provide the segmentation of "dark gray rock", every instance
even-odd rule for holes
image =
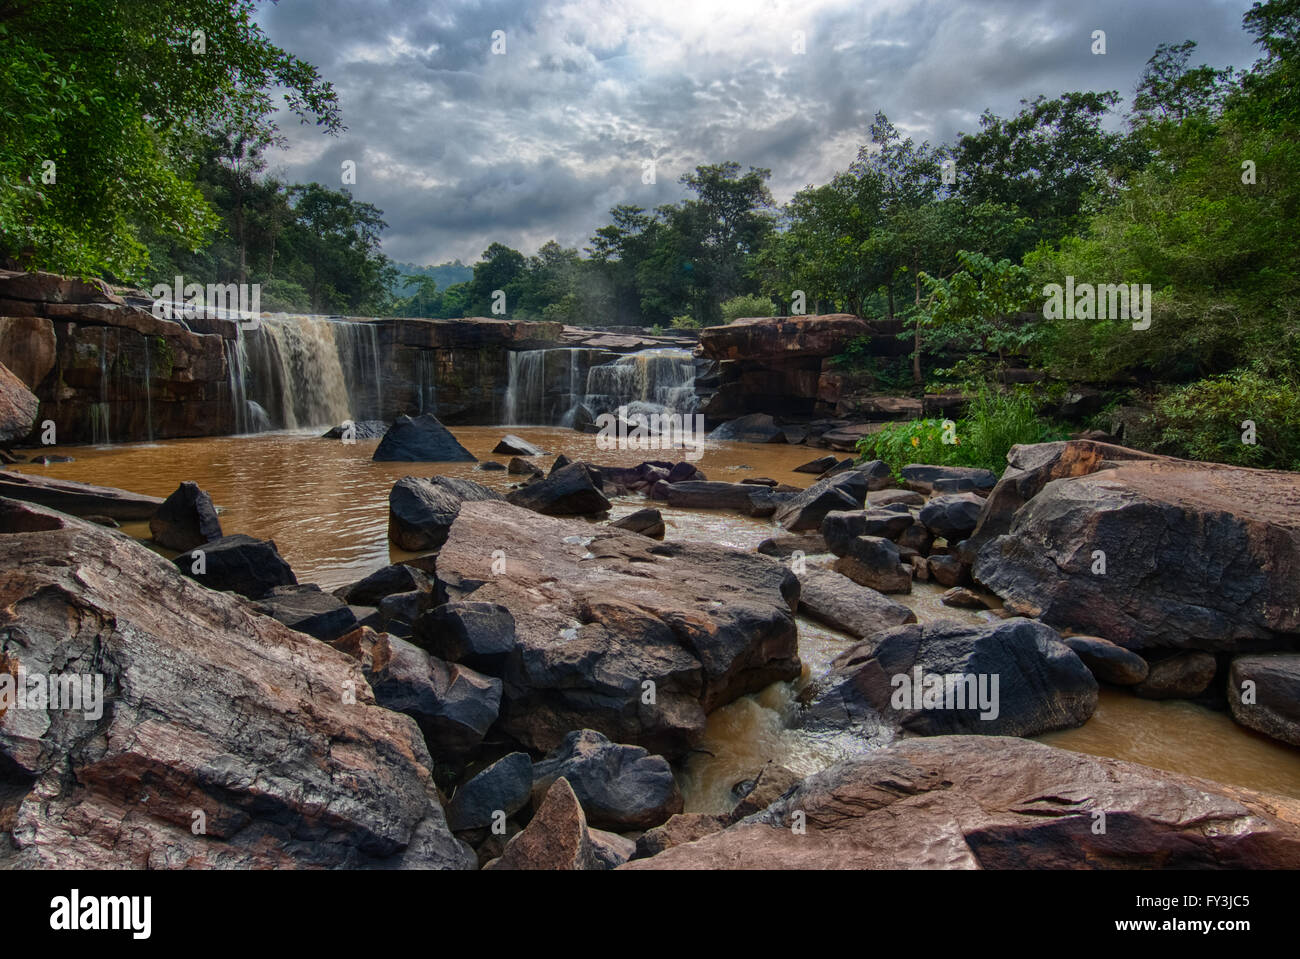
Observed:
[[[1099,681],[1122,686],[1131,686],[1141,682],[1147,677],[1149,670],[1148,663],[1140,655],[1099,637],[1077,635],[1064,637],[1063,641],[1076,653]]]
[[[835,456],[831,455],[827,455],[813,460],[794,468],[793,472],[808,473],[819,476],[833,467],[837,466],[839,462]]]
[[[956,542],[969,536],[975,528],[985,501],[973,493],[958,493],[934,496],[920,511],[918,519],[937,537],[942,537],[950,542]]]
[[[437,549],[445,542],[450,528],[464,502],[485,501],[505,501],[499,493],[470,481],[437,476],[428,479],[410,476],[400,479],[389,494],[389,539],[400,548],[413,552]]]
[[[496,454],[526,457],[545,455],[545,451],[523,439],[513,434],[506,434],[493,449],[491,453]]]
[[[616,744],[598,732],[587,729],[571,732],[561,745],[533,766],[533,796],[536,805],[558,778],[563,777],[569,781],[591,825],[616,830],[647,829],[665,822],[671,815],[682,811],[683,801],[668,761],[661,756],[652,756],[642,747]]]
[[[880,537],[860,536],[852,539],[847,545],[845,555],[839,558],[834,565],[834,569],[858,584],[885,593],[901,593],[910,592],[912,587],[912,576],[909,568],[904,566],[897,545]]]
[[[154,541],[169,549],[180,551],[189,550],[222,537],[222,529],[210,496],[193,482],[184,481],[163,503],[149,521],[151,535]]]
[[[901,473],[904,484],[908,489],[928,494],[936,491],[934,484],[938,481],[968,481],[970,489],[992,490],[997,482],[997,476],[990,470],[972,467],[942,466],[922,464],[911,464],[902,468]]]
[[[1188,699],[1196,697],[1206,690],[1217,672],[1217,663],[1214,655],[1201,651],[1185,651],[1168,657],[1150,662],[1147,677],[1132,686],[1133,692],[1140,697],[1151,699]]]
[[[374,461],[440,462],[477,461],[475,457],[455,439],[451,432],[432,414],[426,413],[414,418],[400,414],[385,434],[373,456]]]
[[[666,529],[661,512],[654,508],[643,508],[611,523],[613,527],[627,530],[657,539],[664,539]]]
[[[414,641],[434,655],[451,662],[461,663],[491,675],[501,676],[507,660],[516,647],[515,625],[513,616],[505,606],[492,603],[469,601],[453,601],[433,608],[419,617],[415,624]]]
[[[847,555],[852,539],[866,535],[895,540],[915,522],[910,513],[881,510],[852,510],[848,511],[834,511],[827,513],[821,525],[821,532],[829,550],[837,556]]]
[[[458,788],[446,806],[447,824],[454,831],[490,827],[499,813],[509,818],[529,803],[533,783],[531,759],[526,752],[514,752],[491,764]]]
[[[766,414],[754,413],[730,421],[719,426],[708,434],[710,440],[756,443],[786,443],[787,439],[782,428],[776,425],[772,416]]]
[[[1300,653],[1267,653],[1238,656],[1232,660],[1228,681],[1228,701],[1234,719],[1241,724],[1280,741],[1300,747]]]
[[[579,515],[593,515],[607,512],[612,504],[594,484],[589,467],[582,463],[573,463],[526,487],[512,491],[505,499],[512,504],[546,515],[556,516]]]
[[[793,496],[776,510],[775,521],[791,533],[822,529],[823,522],[828,513],[857,510],[863,502],[848,491],[835,484],[839,476],[816,484],[807,490]]]
[[[297,579],[289,565],[281,558],[273,541],[261,540],[242,534],[235,534],[212,541],[176,557],[173,562],[181,573],[214,590],[235,592],[251,599],[260,599],[277,586],[297,586]]]
[[[335,591],[336,595],[345,602],[354,605],[375,606],[386,596],[398,593],[431,589],[431,582],[426,574],[410,565],[394,564],[382,567],[356,583]]]
[[[358,623],[353,609],[335,596],[323,592],[314,584],[277,587],[255,604],[258,610],[291,628],[327,642],[339,638],[357,627]]]
[[[799,574],[800,589],[799,612],[857,639],[866,639],[894,626],[915,622],[916,616],[911,609],[890,599],[874,589],[858,584],[836,571],[811,567]]]

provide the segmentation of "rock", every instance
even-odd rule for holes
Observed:
[[[731,483],[716,481],[683,481],[671,485],[665,484],[665,499],[669,506],[682,509],[729,509],[749,515],[755,515],[764,512],[763,488],[741,483]]]
[[[810,473],[819,476],[833,467],[837,466],[839,462],[835,456],[831,455],[827,455],[813,460],[794,468],[793,472],[806,473]]]
[[[509,503],[546,515],[554,516],[567,515],[593,515],[607,512],[611,504],[593,482],[588,467],[582,463],[573,463],[537,482],[511,492],[506,498]]]
[[[828,478],[842,472],[852,469],[856,460],[852,457],[847,457],[837,461],[818,474],[817,479],[823,479]],[[834,460],[833,456],[828,458]]]
[[[708,478],[698,470],[694,464],[687,461],[680,461],[672,466],[665,480],[671,484],[692,481],[704,482]]]
[[[120,523],[110,517],[93,515],[88,515],[81,518],[89,522],[102,526],[115,529],[120,528]]]
[[[730,815],[723,815],[692,813],[680,813],[674,815],[665,823],[643,833],[636,841],[636,852],[632,859],[641,859],[655,856],[672,847],[696,841],[723,829],[732,822]]]
[[[856,510],[862,507],[868,490],[869,478],[867,474],[856,471],[849,471],[817,482],[805,490],[792,496],[779,505],[775,513],[775,521],[791,532],[799,532],[811,529],[819,529],[827,513],[834,511]]]
[[[447,824],[454,831],[491,827],[497,815],[512,816],[530,802],[532,786],[532,762],[527,753],[514,752],[488,766],[458,788],[446,806]]]
[[[460,663],[493,676],[502,676],[507,660],[516,648],[515,621],[507,607],[494,603],[467,601],[456,601],[434,607],[417,619],[414,626],[414,641],[431,653],[450,662]]]
[[[572,731],[559,746],[533,767],[533,794],[535,804],[561,776],[571,785],[590,824],[614,830],[646,829],[663,823],[672,815],[682,811],[683,800],[668,762],[661,756],[650,755],[643,747],[616,744],[594,729]]]
[[[653,538],[663,540],[666,530],[661,512],[654,508],[643,508],[609,524],[616,528],[623,529]]]
[[[791,557],[795,552],[803,552],[804,556],[828,552],[828,546],[820,533],[781,533],[762,541],[756,548],[756,552],[766,555],[781,558]]]
[[[330,644],[360,660],[367,681],[380,705],[413,718],[423,732],[431,754],[436,758],[457,758],[475,749],[498,716],[502,687],[501,681],[458,664],[448,664],[405,640],[369,630],[363,627]]]
[[[53,324],[48,318],[35,316],[0,316],[0,363],[22,382],[25,387],[35,393],[39,393],[46,378],[54,367],[58,353],[58,344]]]
[[[588,833],[594,859],[599,869],[614,869],[630,860],[636,852],[637,843],[633,840],[612,832],[589,828]]]
[[[1217,672],[1217,663],[1213,655],[1199,651],[1185,651],[1166,658],[1150,662],[1147,677],[1132,687],[1133,692],[1140,697],[1151,699],[1191,699],[1205,691]]]
[[[507,466],[495,461],[486,461],[478,464],[475,469],[479,471],[503,471],[507,470]]]
[[[75,458],[61,455],[42,455],[30,458],[28,462],[33,464],[46,465],[46,466],[55,464],[75,462]]]
[[[260,599],[279,586],[297,586],[297,579],[289,565],[281,558],[273,541],[261,540],[242,534],[234,534],[209,542],[177,556],[173,562],[182,574],[213,590],[232,591],[251,599]]]
[[[921,522],[914,522],[894,539],[900,549],[911,549],[923,556],[929,552],[932,546],[934,537],[930,531]]]
[[[563,454],[559,454],[550,469],[549,473],[553,474],[559,470],[567,466],[572,462],[568,457]]]
[[[868,506],[875,508],[899,504],[907,506],[924,506],[926,502],[925,496],[913,490],[886,489],[869,493],[867,500]]]
[[[0,471],[0,496],[37,504],[74,516],[103,515],[121,521],[133,521],[148,520],[165,501],[160,498],[122,490],[10,471]]]
[[[431,591],[417,589],[404,592],[390,594],[379,600],[378,612],[382,629],[390,634],[404,638],[410,638],[414,631],[414,625],[422,614],[435,603]]]
[[[846,555],[854,537],[866,535],[894,540],[915,523],[910,513],[879,510],[830,511],[824,518],[821,527],[822,534],[830,551],[838,556]]]
[[[7,299],[36,301],[44,303],[73,304],[108,303],[120,305],[124,303],[123,298],[115,294],[102,279],[85,279],[38,271],[29,272],[5,271],[0,275],[0,298]]]
[[[393,564],[379,569],[356,583],[335,592],[347,604],[375,606],[385,597],[394,594],[415,591],[427,591],[432,588],[428,575],[413,567],[405,564]]]
[[[847,314],[828,314],[784,317],[744,318],[723,326],[709,327],[700,332],[700,349],[705,357],[715,360],[738,360],[747,362],[788,361],[795,358],[823,358],[837,355],[851,339],[872,334],[872,326],[861,318]]]
[[[16,375],[0,363],[0,444],[10,445],[26,438],[31,432],[35,425],[40,406],[39,400]]]
[[[380,708],[356,664],[330,647],[258,613],[237,597],[202,588],[179,574],[171,563],[124,535],[33,505],[1,499],[0,636],[6,658],[33,674],[93,669],[102,674],[105,708],[99,717],[16,708],[0,714],[0,758],[6,770],[6,840],[0,848],[0,866],[7,869],[249,868],[473,868],[473,851],[450,836],[430,774],[432,759],[412,720]],[[193,834],[194,811],[204,812],[206,835]]]
[[[153,540],[166,548],[178,551],[187,551],[222,537],[220,522],[210,497],[193,482],[185,481],[166,499],[150,519],[149,524]]]
[[[523,439],[513,434],[506,434],[492,450],[493,454],[511,455],[517,457],[525,457],[545,455],[545,451]]]
[[[910,464],[902,468],[901,473],[904,485],[909,489],[918,492],[928,494],[937,491],[934,484],[938,481],[956,481],[965,480],[969,489],[977,489],[992,490],[997,482],[997,475],[986,469],[968,467]]]
[[[334,640],[352,631],[358,624],[352,608],[333,595],[322,592],[317,585],[308,584],[297,586],[279,586],[271,590],[269,594],[254,605],[258,610],[291,628],[324,641]]]
[[[812,704],[799,719],[800,726],[815,731],[848,731],[868,742],[889,741],[898,730],[925,736],[961,733],[1028,736],[1081,725],[1095,712],[1099,686],[1089,670],[1049,626],[1020,618],[975,625],[948,620],[897,626],[849,649],[837,657]]]
[[[381,420],[366,420],[355,422],[350,421],[334,427],[322,434],[321,438],[341,440],[347,437],[354,440],[367,439],[374,439],[383,437],[388,432],[388,424]]]
[[[543,475],[541,469],[531,462],[516,456],[511,459],[507,465],[507,471],[513,475],[534,475],[539,477]]]
[[[746,817],[762,811],[790,791],[802,781],[801,777],[782,765],[769,761],[752,779],[745,782],[740,802],[732,811],[731,816],[732,821],[738,821]]]
[[[890,599],[873,589],[860,585],[838,572],[810,567],[800,574],[800,612],[832,628],[858,639],[865,639],[891,627],[916,621],[915,613],[907,607]]]
[[[707,435],[709,440],[755,443],[787,443],[784,431],[776,424],[771,416],[759,413],[754,413],[729,421],[716,428]]]
[[[949,589],[941,596],[940,601],[943,605],[956,608],[979,609],[988,609],[992,607],[989,600],[972,590],[964,587],[954,587]]]
[[[1235,657],[1231,663],[1228,682],[1228,701],[1234,719],[1241,724],[1278,740],[1300,746],[1300,653],[1266,653]]]
[[[894,480],[889,466],[881,460],[872,460],[857,465],[853,468],[855,472],[859,473],[866,477],[868,491],[883,491],[893,485]]]
[[[919,519],[936,537],[942,537],[952,542],[964,539],[974,531],[985,501],[973,493],[936,495],[920,510]]]
[[[859,585],[886,593],[905,593],[911,591],[912,578],[909,569],[902,565],[898,548],[894,543],[879,537],[858,536],[854,538],[847,546],[845,555],[836,561],[833,568]]]
[[[390,492],[389,503],[390,510],[388,533],[390,541],[402,549],[413,552],[437,549],[445,542],[450,528],[463,503],[467,501],[505,501],[499,493],[469,481],[437,476],[427,479],[410,476],[400,479]]]
[[[498,603],[513,613],[518,647],[507,663],[501,729],[528,747],[542,752],[556,748],[573,729],[594,729],[616,742],[637,744],[672,758],[681,755],[703,735],[706,713],[747,693],[801,674],[793,609],[798,602],[798,580],[775,560],[707,544],[659,542],[626,531],[544,516],[499,502],[464,504],[438,559],[438,575],[450,599]],[[647,682],[654,683],[654,704],[643,702]]]
[[[1207,869],[1293,869],[1300,865],[1300,802],[1016,738],[953,736],[900,741],[889,747],[850,758],[804,780],[794,792],[763,813],[714,834],[625,865],[622,869],[1063,869]],[[798,810],[807,829],[801,834],[790,829]],[[1105,816],[1105,833],[1093,828]]]
[[[959,557],[952,555],[931,555],[928,559],[928,565],[929,577],[941,585],[948,587],[958,587],[966,576],[965,568]]]
[[[1063,637],[1063,641],[1076,653],[1099,681],[1121,686],[1131,686],[1141,682],[1147,677],[1149,669],[1147,662],[1139,655],[1100,637],[1075,635]]]
[[[1045,622],[1103,636],[1129,649],[1165,648],[1247,652],[1290,646],[1289,636],[1300,631],[1300,607],[1294,602],[1295,583],[1300,576],[1300,515],[1294,510],[1296,483],[1294,474],[1160,458],[1126,461],[1090,474],[1051,481],[1016,513],[1009,531],[978,548],[974,576],[998,595],[1036,609]]]
[[[510,870],[586,870],[603,868],[593,851],[583,810],[568,782],[561,778],[554,781],[528,826],[509,841],[501,857],[483,868]]]
[[[449,430],[430,412],[413,417],[400,414],[384,435],[372,458],[376,461],[453,462],[465,461],[476,462],[476,458],[456,440]]]

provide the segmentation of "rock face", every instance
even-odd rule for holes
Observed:
[[[1082,725],[1097,706],[1098,686],[1090,671],[1049,626],[1027,619],[1012,619],[989,625],[972,625],[946,620],[895,627],[842,653],[835,661],[821,691],[799,721],[806,728],[831,731],[851,729],[864,740],[887,742],[893,729],[928,736],[960,733],[1027,736]]]
[[[707,435],[709,439],[717,441],[730,441],[752,443],[786,443],[785,433],[774,421],[770,415],[754,413],[730,421],[716,428]]]
[[[445,426],[430,412],[414,418],[404,415],[398,416],[381,441],[373,455],[374,461],[449,462],[464,461],[477,462],[476,458],[460,444]]]
[[[1300,654],[1290,653],[1244,655],[1234,658],[1229,671],[1228,700],[1234,719],[1241,724],[1284,742],[1300,746]]]
[[[916,616],[909,608],[888,598],[875,590],[859,585],[841,574],[832,570],[809,568],[799,575],[800,587],[800,611],[824,624],[858,639],[866,639],[894,626],[916,622]]]
[[[587,870],[603,868],[593,849],[585,816],[574,791],[566,780],[560,778],[550,787],[529,825],[509,841],[501,857],[484,868],[514,870]]]
[[[195,482],[181,482],[177,490],[168,497],[149,520],[152,539],[170,550],[187,551],[223,536],[216,510],[209,495],[198,487]]]
[[[14,373],[0,363],[0,443],[7,446],[26,438],[34,427],[39,409],[39,400]]]
[[[1076,653],[1099,681],[1124,686],[1132,686],[1145,680],[1149,671],[1148,663],[1135,653],[1099,637],[1079,636],[1063,637],[1063,641]]]
[[[773,559],[712,546],[657,542],[634,533],[549,517],[496,502],[463,504],[439,557],[437,575],[450,599],[495,603],[506,607],[514,617],[517,645],[506,666],[501,728],[524,744],[539,751],[554,749],[572,729],[595,729],[616,742],[640,745],[671,758],[680,755],[702,736],[706,712],[776,681],[797,678],[801,669],[792,610],[798,601],[798,579]]]
[[[93,719],[78,711],[11,708],[0,714],[0,750],[6,770],[0,865],[6,868],[119,868],[474,867],[472,851],[449,834],[430,776],[431,760],[419,732],[410,719],[378,707],[356,663],[320,642],[257,614],[239,599],[202,588],[179,574],[170,563],[125,536],[39,507],[0,499],[0,647],[8,672],[21,667],[29,676],[96,669],[102,675],[105,709]],[[201,812],[207,835],[191,832]],[[355,705],[343,702],[346,689],[355,690]],[[232,703],[238,703],[238,722],[231,722]]]
[[[1089,756],[1015,738],[950,736],[906,741],[840,763],[809,778],[790,795],[764,812],[724,830],[627,865],[623,869],[1061,869],[1234,869],[1293,869],[1300,865],[1300,801],[1222,785],[1125,762]],[[796,810],[805,813],[806,833],[798,834],[790,828]],[[1098,813],[1105,815],[1105,832],[1093,832]]]
[[[205,544],[194,550],[179,555],[173,561],[180,572],[210,589],[221,591],[233,591],[251,599],[260,599],[279,586],[297,586],[297,579],[289,565],[281,558],[273,541],[261,540],[242,534],[234,534]]]
[[[427,479],[410,476],[400,479],[389,494],[389,540],[403,550],[415,552],[438,549],[445,541],[454,520],[464,501],[505,501],[499,493],[470,481],[437,476]]]
[[[123,490],[8,471],[0,471],[0,496],[43,505],[71,515],[84,517],[90,515],[106,516],[116,520],[148,520],[164,502],[161,498],[128,492]]]
[[[1163,458],[1127,461],[1087,475],[1052,480],[1014,515],[1009,531],[978,548],[974,577],[1003,598],[1037,610],[1045,622],[1103,636],[1129,649],[1168,648],[1237,651],[1290,645],[1278,635],[1300,632],[1300,607],[1295,602],[1295,584],[1300,571],[1300,488],[1293,474],[1243,469]]]
[[[1206,690],[1216,673],[1217,665],[1214,655],[1199,651],[1184,651],[1151,663],[1146,677],[1132,687],[1135,694],[1144,698],[1155,699],[1192,698]]]
[[[593,482],[588,466],[583,463],[573,463],[558,470],[541,480],[509,493],[505,499],[512,504],[546,515],[558,516],[567,515],[594,515],[608,511],[611,504]]]
[[[590,825],[616,831],[642,830],[659,825],[683,809],[683,800],[668,762],[661,756],[651,756],[645,748],[615,744],[598,732],[585,729],[571,732],[562,744],[533,766],[533,793],[535,802],[540,800],[561,776],[568,782],[575,792]]]

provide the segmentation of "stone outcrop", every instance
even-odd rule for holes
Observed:
[[[438,476],[427,478],[408,476],[398,481],[390,492],[388,535],[391,542],[404,550],[416,552],[438,549],[443,543],[464,501],[505,501],[501,494],[470,481]]]
[[[800,588],[799,612],[857,639],[867,639],[891,627],[916,622],[915,613],[907,607],[868,587],[859,585],[842,574],[832,570],[809,567],[805,572],[799,574]]]
[[[25,439],[35,426],[40,405],[38,399],[19,378],[0,362],[0,445],[8,446]]]
[[[563,777],[575,791],[590,825],[617,831],[646,829],[662,824],[671,816],[682,811],[683,800],[669,764],[663,757],[650,755],[644,748],[613,743],[597,731],[585,729],[572,731],[558,747],[533,766],[533,800],[538,803],[558,778]]]
[[[476,462],[476,458],[456,440],[449,430],[430,412],[414,418],[406,415],[398,416],[384,436],[372,457],[376,461],[447,462],[465,461]]]
[[[44,708],[10,708],[0,713],[4,787],[0,865],[11,868],[252,868],[343,867],[473,868],[473,852],[449,834],[430,774],[433,763],[413,721],[378,706],[355,661],[254,611],[238,598],[205,589],[181,576],[170,563],[121,534],[33,505],[0,499],[0,651],[8,674],[98,673],[103,678],[103,714]]]
[[[223,536],[216,510],[209,495],[193,482],[187,481],[181,483],[177,490],[170,495],[150,518],[149,522],[152,539],[165,548],[180,551],[187,551]]]
[[[1228,700],[1233,717],[1239,723],[1278,740],[1300,747],[1300,653],[1273,653],[1236,656],[1231,663],[1228,681]]]
[[[121,521],[149,520],[163,503],[163,499],[114,488],[44,477],[38,475],[0,470],[0,496],[42,505],[75,516],[104,516]]]
[[[1266,869],[1300,868],[1300,801],[1218,784],[1118,760],[1104,759],[1015,738],[950,736],[902,742],[840,763],[805,780],[792,794],[739,824],[626,865],[624,869]],[[803,813],[804,832],[792,830],[795,812]],[[1104,832],[1093,828],[1104,817]]]

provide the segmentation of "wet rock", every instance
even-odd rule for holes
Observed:
[[[507,470],[507,466],[495,461],[486,461],[478,464],[475,469],[479,471],[503,471]]]
[[[1099,681],[1121,686],[1131,686],[1141,682],[1148,676],[1149,664],[1139,655],[1100,637],[1074,635],[1063,637],[1063,641],[1076,653]]]
[[[415,591],[427,591],[431,589],[431,581],[425,573],[407,564],[393,564],[379,569],[354,584],[335,591],[336,595],[348,604],[375,606],[385,597],[393,594]]]
[[[448,429],[430,412],[414,417],[400,415],[388,429],[372,457],[374,461],[451,462],[465,461],[476,462],[476,458],[458,442]]]
[[[782,533],[764,540],[756,548],[756,552],[766,555],[781,558],[787,558],[798,552],[808,555],[828,552],[828,548],[825,540],[820,533],[807,532],[809,533]]]
[[[865,535],[895,540],[915,522],[910,513],[881,510],[852,510],[848,511],[833,511],[826,514],[821,526],[821,531],[829,550],[837,556],[846,555],[854,538]]]
[[[389,494],[389,540],[402,549],[413,552],[437,549],[445,542],[450,528],[463,503],[467,501],[505,501],[499,493],[473,482],[438,476],[427,479],[410,476],[400,479]]]
[[[791,497],[776,510],[774,517],[777,523],[790,532],[799,532],[821,529],[827,513],[841,511],[852,511],[860,508],[863,500],[839,481],[850,474],[841,474],[830,479],[818,482],[804,491]]]
[[[765,809],[799,784],[803,778],[782,765],[769,761],[753,778],[743,783],[744,788],[740,792],[740,801],[731,813],[731,821],[738,821]]]
[[[511,492],[506,498],[509,503],[546,515],[556,516],[569,515],[593,515],[607,512],[611,504],[593,482],[588,466],[582,463],[572,463],[540,481]]]
[[[510,840],[500,858],[487,865],[485,869],[524,870],[587,870],[603,868],[592,848],[586,819],[574,791],[566,780],[561,778],[554,781],[528,826]]]
[[[915,521],[894,539],[900,549],[911,549],[923,556],[929,552],[933,544],[934,536],[924,524]]]
[[[347,436],[354,440],[382,438],[388,430],[388,424],[381,420],[366,420],[343,424],[333,427],[323,434],[321,438],[340,440]]]
[[[235,592],[251,599],[260,599],[279,586],[297,586],[297,579],[289,565],[281,558],[273,541],[261,540],[242,534],[235,534],[212,541],[176,557],[173,562],[182,574],[213,590]]]
[[[1028,736],[1081,725],[1095,712],[1099,686],[1087,668],[1051,628],[1032,620],[1012,619],[992,624],[966,624],[948,620],[898,626],[857,645],[837,657],[812,704],[798,721],[802,727],[818,731],[849,731],[868,742],[889,741],[899,730],[925,736],[959,734]]]
[[[688,461],[680,461],[672,466],[666,478],[667,483],[673,484],[690,481],[704,482],[708,478],[692,463]]]
[[[989,470],[971,467],[943,466],[920,464],[910,464],[902,468],[901,473],[904,485],[911,490],[926,494],[937,492],[935,485],[936,481],[967,481],[969,489],[992,490],[996,484],[997,476]]]
[[[517,457],[528,457],[545,455],[545,451],[523,439],[513,434],[506,434],[492,450],[493,454],[509,455]]]
[[[730,421],[719,426],[707,435],[709,440],[755,443],[786,443],[787,439],[782,428],[776,425],[772,416],[759,413],[753,413]]]
[[[964,539],[972,533],[976,526],[984,501],[974,493],[961,493],[935,496],[920,510],[919,519],[934,535],[955,542]]]
[[[123,869],[130,868],[473,868],[473,852],[449,833],[430,775],[432,759],[413,721],[378,706],[356,663],[325,644],[257,613],[237,597],[203,588],[179,574],[171,563],[124,535],[35,506],[0,499],[0,529],[6,530],[0,563],[0,650],[33,675],[93,667],[102,674],[107,707],[97,719],[79,713],[10,709],[0,716],[0,760],[6,771],[6,840],[0,849],[3,868]],[[206,835],[193,834],[194,811],[204,812]]]
[[[490,827],[502,814],[506,817],[512,816],[530,802],[532,786],[532,761],[526,753],[515,751],[487,767],[458,788],[446,806],[447,823],[453,831]]]
[[[1227,686],[1228,700],[1233,717],[1238,723],[1281,741],[1300,746],[1300,653],[1267,653],[1234,657],[1231,664]]]
[[[502,676],[507,660],[516,648],[515,621],[508,608],[499,604],[473,601],[456,601],[437,606],[421,616],[415,623],[414,641],[434,655],[451,662],[461,663],[493,676]]]
[[[323,592],[314,583],[296,586],[282,586],[272,589],[267,596],[255,604],[258,610],[291,628],[324,641],[334,640],[352,631],[358,625],[352,608],[336,597]]]
[[[887,464],[880,460],[872,460],[857,465],[853,468],[855,472],[859,473],[866,477],[868,491],[883,491],[892,486],[894,481],[891,470]]]
[[[563,454],[559,454],[549,470],[549,474],[553,474],[559,470],[567,466],[572,462],[568,457]]]
[[[907,607],[890,599],[873,589],[860,585],[838,572],[825,569],[809,568],[799,575],[800,587],[800,612],[832,628],[858,639],[865,639],[891,627],[916,621],[915,613]]]
[[[912,578],[909,569],[902,564],[898,547],[890,541],[879,537],[859,536],[851,540],[846,547],[846,553],[836,561],[833,568],[859,585],[886,593],[905,593],[911,591]]]
[[[853,469],[856,461],[854,457],[848,457],[834,462],[823,471],[819,473],[817,477],[819,480],[831,477],[845,471]],[[829,458],[833,460],[834,456]]]
[[[960,585],[966,577],[966,569],[958,556],[946,554],[928,556],[928,568],[930,578],[941,585],[948,587],[955,587]]]
[[[806,779],[792,794],[760,814],[714,834],[625,865],[622,869],[981,869],[1144,869],[1152,867],[1193,869],[1294,868],[1300,865],[1300,824],[1296,801],[1110,759],[1100,758],[1011,737],[950,737],[908,740],[846,760]],[[799,834],[790,829],[796,811],[802,811],[807,832]],[[1105,815],[1106,831],[1094,831],[1099,814]]]
[[[518,646],[506,665],[502,730],[538,752],[553,749],[574,729],[595,729],[615,742],[636,744],[670,757],[682,755],[703,735],[706,712],[779,681],[800,675],[793,607],[798,603],[798,580],[770,558],[704,544],[658,542],[626,531],[549,517],[500,503],[466,503],[438,559],[438,575],[450,599],[500,603],[513,613]]]
[[[977,609],[986,609],[991,608],[992,602],[974,591],[963,587],[954,587],[946,591],[939,600],[943,605],[956,608]]]
[[[630,860],[636,851],[637,845],[635,841],[613,832],[609,832],[589,827],[588,833],[594,859],[598,867],[604,869],[614,869]]]
[[[1300,631],[1300,607],[1294,603],[1295,583],[1300,576],[1300,515],[1294,510],[1295,480],[1292,474],[1162,458],[1126,461],[1090,474],[1051,481],[1016,513],[1008,533],[987,542],[979,549],[973,574],[998,595],[1038,609],[1044,622],[1099,635],[1138,652],[1154,647],[1244,653],[1289,646],[1288,636]]]
[[[683,800],[668,762],[661,756],[650,755],[644,748],[613,743],[595,730],[576,730],[568,735],[562,744],[533,766],[533,797],[536,804],[558,778],[564,777],[573,788],[591,825],[616,830],[646,829],[663,823],[673,814],[682,811]]]
[[[691,813],[680,813],[674,815],[665,823],[643,833],[636,841],[636,851],[632,859],[649,858],[675,846],[692,842],[720,831],[730,824],[730,815]]]
[[[1149,699],[1189,699],[1197,696],[1207,689],[1217,670],[1217,664],[1214,655],[1199,651],[1187,651],[1162,659],[1150,662],[1147,677],[1132,687],[1134,694]]]
[[[148,520],[163,503],[163,499],[118,489],[9,471],[0,471],[0,496],[37,504],[75,516],[102,515],[121,521]]]
[[[827,455],[813,460],[794,468],[793,472],[808,473],[820,476],[828,470],[838,465],[839,461],[834,455]]]
[[[162,504],[150,519],[149,524],[153,540],[166,548],[179,551],[186,551],[223,537],[216,510],[209,495],[198,487],[196,483],[187,481],[182,483]]]
[[[0,444],[10,445],[26,438],[31,432],[35,425],[40,405],[40,401],[15,374],[0,363]]]
[[[661,512],[654,508],[643,508],[609,524],[613,527],[626,530],[657,539],[664,539],[666,529]]]

